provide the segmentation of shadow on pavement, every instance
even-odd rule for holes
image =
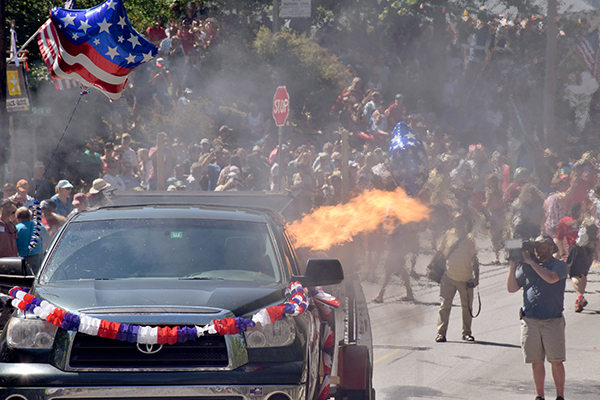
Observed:
[[[475,340],[474,342],[462,342],[460,343],[475,345],[492,346],[501,347],[514,348],[521,349],[521,347],[522,346],[513,344],[505,343],[492,342]]]
[[[449,398],[443,395],[443,392],[428,387],[418,386],[393,386],[382,390],[378,390],[375,397],[379,400],[405,400],[419,398],[424,398],[428,399],[437,398]]]
[[[418,347],[412,346],[389,345],[388,345],[373,345],[373,348],[378,349],[399,349],[413,351],[426,351],[431,349],[431,347],[426,347],[422,346]]]

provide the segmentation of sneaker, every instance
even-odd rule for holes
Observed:
[[[575,312],[579,312],[583,311],[584,307],[588,305],[588,303],[586,299],[582,296],[581,296],[576,300],[575,305]]]
[[[544,397],[540,396],[536,396],[535,400],[545,400]]]
[[[555,399],[558,400],[566,400],[561,396],[559,396]]]

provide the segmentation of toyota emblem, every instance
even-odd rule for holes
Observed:
[[[157,353],[161,350],[163,346],[160,344],[143,344],[137,343],[136,346],[138,350],[139,351],[144,354],[153,354]]]

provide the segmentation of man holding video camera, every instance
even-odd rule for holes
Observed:
[[[507,289],[511,294],[523,287],[523,305],[520,310],[521,322],[521,344],[525,362],[532,364],[532,370],[536,394],[536,400],[544,400],[545,358],[550,362],[558,400],[564,400],[565,372],[563,363],[566,356],[565,333],[565,321],[562,313],[564,308],[564,296],[567,273],[567,267],[564,261],[552,257],[559,250],[549,235],[542,235],[531,242],[536,255],[532,255],[529,251],[522,250],[522,262],[510,257],[507,281]]]

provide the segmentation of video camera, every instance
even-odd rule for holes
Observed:
[[[507,239],[505,242],[505,248],[508,253],[507,259],[519,262],[524,261],[522,251],[526,251],[535,262],[537,259],[534,250],[537,246],[535,242],[528,239],[515,238],[511,239]]]

